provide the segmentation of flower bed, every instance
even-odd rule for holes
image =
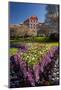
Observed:
[[[48,45],[40,44],[32,44],[34,45],[30,44],[32,45],[21,46],[18,52],[14,55],[10,57],[10,72],[11,70],[10,74],[12,77],[11,73],[12,75],[12,69],[13,71],[17,77],[17,84],[15,79],[11,79],[10,77],[10,83],[11,81],[10,87],[22,87],[26,86],[24,87],[32,86],[36,86],[41,85],[39,86],[44,85],[50,85],[49,83],[51,82],[46,81],[44,76],[41,75],[44,75],[45,71],[45,67],[47,67],[47,66],[49,67],[48,65],[53,62],[58,58],[58,46],[53,46],[49,45],[48,47]],[[14,83],[11,82],[15,81],[14,82]],[[48,74],[47,75],[48,77]]]

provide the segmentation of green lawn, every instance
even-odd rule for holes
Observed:
[[[48,39],[48,37],[28,37],[26,38],[21,38],[10,40],[10,43],[14,43],[25,42],[46,42]]]
[[[15,55],[17,53],[18,49],[16,48],[11,48],[10,47],[9,52],[10,57],[11,55]]]

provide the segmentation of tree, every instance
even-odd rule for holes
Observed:
[[[48,26],[44,24],[40,25],[38,25],[38,29],[37,34],[39,36],[47,36],[49,32],[49,30],[50,30]]]
[[[28,36],[33,36],[31,37],[36,36],[37,36],[37,31],[33,29],[29,29],[28,32]]]
[[[58,26],[59,14],[59,6],[57,5],[47,5],[46,9],[47,11],[46,17],[45,24],[49,26],[48,27],[52,30],[49,32],[56,32],[57,34],[58,30]]]
[[[10,38],[16,38],[17,36],[17,26],[15,25],[11,25],[9,26],[10,30]]]
[[[26,37],[29,29],[26,25],[20,25],[18,26],[17,35],[20,37]]]
[[[28,31],[28,27],[27,26],[22,24],[23,25],[11,25],[10,28],[10,36],[15,38],[19,37],[23,37],[27,36]]]

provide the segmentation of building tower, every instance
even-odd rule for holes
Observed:
[[[31,16],[31,17],[24,21],[24,24],[28,26],[30,30],[37,30],[38,19],[37,16]]]

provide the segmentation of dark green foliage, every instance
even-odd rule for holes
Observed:
[[[49,37],[49,40],[52,41],[59,41],[59,34],[57,33],[51,33]]]

